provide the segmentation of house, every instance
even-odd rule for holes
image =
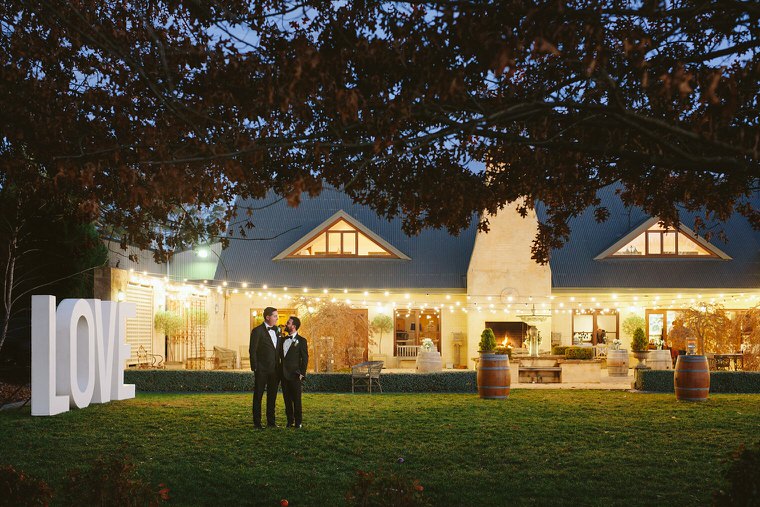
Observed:
[[[647,216],[640,209],[624,207],[610,185],[598,194],[611,213],[608,222],[596,223],[591,209],[571,221],[571,240],[553,253],[547,266],[535,264],[530,249],[542,209],[524,219],[509,208],[490,218],[490,232],[477,232],[477,220],[456,237],[443,230],[425,230],[417,237],[408,237],[401,231],[401,221],[384,219],[365,206],[354,204],[347,195],[329,186],[316,198],[305,197],[296,209],[272,194],[263,200],[238,202],[241,215],[250,207],[254,226],[242,237],[237,230],[226,250],[215,243],[177,254],[168,265],[155,265],[144,252],[132,252],[146,259],[135,264],[121,254],[113,255],[112,266],[119,262],[120,268],[102,272],[98,280],[99,295],[138,302],[138,318],[128,323],[128,339],[150,353],[182,360],[199,357],[215,345],[230,348],[246,356],[249,332],[265,306],[277,307],[283,320],[324,300],[343,300],[371,321],[379,314],[393,317],[393,331],[379,344],[364,337],[367,357],[381,356],[389,366],[413,366],[417,348],[424,337],[432,339],[441,352],[446,367],[473,367],[482,330],[490,326],[500,341],[523,348],[529,324],[537,327],[542,338],[540,350],[549,350],[552,344],[591,343],[621,339],[625,348],[631,338],[622,332],[622,323],[631,316],[643,317],[649,339],[666,336],[680,310],[701,302],[717,302],[736,312],[760,304],[760,231],[753,230],[745,218],[736,214],[723,226],[726,242],[714,235],[709,242],[689,229],[696,214],[683,212],[680,230],[665,230],[656,218]],[[153,325],[153,314],[169,309],[201,316],[202,325],[192,326],[196,335],[184,349],[171,351]]]

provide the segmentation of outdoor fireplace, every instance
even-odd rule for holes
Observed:
[[[496,338],[497,344],[502,344],[505,338],[508,337],[508,343],[512,345],[512,347],[521,348],[527,339],[527,335],[528,325],[524,322],[486,322],[484,326],[492,329]]]

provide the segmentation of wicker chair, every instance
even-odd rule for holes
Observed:
[[[355,386],[363,387],[366,386],[369,393],[371,393],[373,384],[382,392],[382,387],[380,381],[380,374],[384,363],[381,361],[369,361],[360,363],[351,367],[351,371],[352,393],[355,392]]]

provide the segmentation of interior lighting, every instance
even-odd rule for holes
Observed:
[[[262,289],[265,290],[269,289],[268,288],[268,287],[265,283],[263,286],[262,284]]]

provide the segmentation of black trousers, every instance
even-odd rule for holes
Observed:
[[[297,426],[302,423],[302,380],[291,380],[283,379],[282,384],[283,398],[284,398],[287,421],[289,425],[295,424]]]
[[[253,398],[253,421],[254,425],[260,426],[262,417],[262,400],[265,390],[267,395],[266,410],[266,419],[268,425],[275,425],[275,405],[280,378],[278,372],[266,373],[255,372],[255,382]]]

